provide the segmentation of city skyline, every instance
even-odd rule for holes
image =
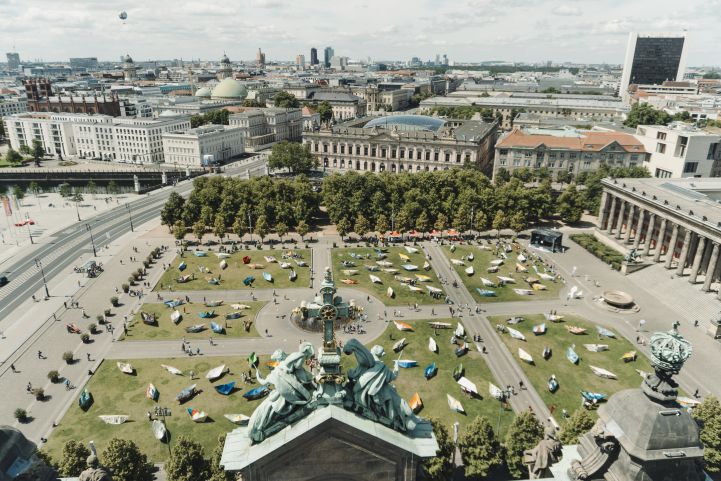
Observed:
[[[701,0],[679,5],[668,0],[628,3],[612,0],[599,4],[583,0],[513,0],[500,8],[489,0],[468,0],[460,5],[439,5],[428,1],[384,3],[373,1],[358,1],[335,5],[314,1],[298,4],[280,0],[250,0],[234,5],[209,6],[191,2],[173,3],[163,0],[151,4],[133,0],[118,2],[65,2],[61,5],[47,0],[33,0],[30,4],[16,0],[0,0],[0,15],[9,20],[4,27],[3,50],[19,52],[23,60],[65,61],[70,57],[93,56],[112,61],[128,51],[135,60],[185,58],[215,59],[226,53],[233,61],[252,60],[259,46],[267,53],[268,61],[293,61],[299,52],[309,58],[312,46],[321,51],[329,45],[340,55],[354,59],[407,60],[415,56],[424,61],[445,53],[454,62],[474,62],[493,60],[532,62],[622,63],[629,31],[662,32],[689,30],[689,66],[721,65],[721,53],[715,46],[721,43],[721,32],[714,28],[721,16],[721,0]],[[117,15],[122,11],[127,11],[128,19],[122,22]],[[389,20],[378,22],[379,8],[385,13],[380,17]],[[298,28],[298,18],[308,19]]]

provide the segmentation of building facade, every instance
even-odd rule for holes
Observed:
[[[377,87],[368,86],[366,87],[352,87],[351,90],[353,94],[365,100],[367,105],[367,110],[372,111],[377,111],[383,108],[389,111],[395,111],[402,110],[408,107],[413,94],[413,90],[403,88],[391,90],[382,90]]]
[[[692,125],[679,122],[675,122],[667,126],[658,126],[646,125],[637,127],[636,137],[643,143],[650,155],[644,163],[652,176],[660,178],[699,177],[721,177],[721,129],[699,129]]]
[[[0,95],[0,118],[10,115],[26,112],[27,110],[27,100],[25,97],[14,95]]]
[[[717,298],[721,301],[721,261],[719,257],[721,240],[721,180],[705,178],[667,180],[657,179],[604,179],[598,228],[602,235],[612,236],[619,241],[633,248],[647,260],[657,263],[662,261],[666,269],[672,270],[677,277],[685,277],[689,283],[700,285],[701,290],[707,292],[716,291]]]
[[[399,115],[384,117],[367,117],[315,131],[306,131],[303,135],[303,142],[317,158],[324,169],[381,172],[415,172],[447,169],[472,164],[490,173],[493,163],[494,147],[498,124],[461,120],[443,120],[423,116]]]
[[[620,94],[624,102],[628,101],[628,87],[632,84],[652,84],[661,85],[665,81],[683,81],[686,63],[687,50],[686,33],[662,35],[631,32],[628,40],[625,60],[620,85]]]
[[[327,102],[331,105],[334,119],[338,121],[348,120],[365,116],[367,111],[367,104],[365,100],[357,96],[347,92],[334,92],[316,91],[311,96],[312,100],[318,102]]]
[[[253,152],[269,148],[274,144],[283,141],[301,141],[303,129],[302,111],[298,108],[253,108],[237,114],[232,114],[229,118],[229,125],[240,129],[244,140],[244,147],[246,151]]]
[[[75,156],[76,152],[74,139],[72,131],[72,126],[67,115],[47,113],[22,113],[8,116],[4,118],[6,134],[12,148],[18,150],[23,146],[31,147],[34,141],[40,141],[47,155],[51,155],[60,158],[71,158]]]
[[[305,56],[302,54],[298,54],[296,57],[296,68],[303,70],[304,70],[306,65],[305,62]]]
[[[69,61],[71,69],[76,70],[84,69],[87,70],[97,70],[98,66],[98,61],[97,57],[87,57],[85,58],[70,58]]]
[[[104,94],[99,97],[96,95],[90,96],[73,96],[53,95],[51,82],[45,78],[23,79],[23,84],[26,90],[27,100],[27,111],[32,112],[78,113],[89,114],[98,114],[114,116],[121,116],[120,102],[117,95],[112,93],[108,96]]]
[[[573,175],[596,170],[604,163],[614,167],[631,167],[643,165],[649,155],[641,142],[632,135],[620,132],[608,131],[585,131],[569,129],[558,130],[542,129],[530,129],[524,130],[517,128],[500,139],[495,147],[496,151],[493,172],[494,178],[501,167],[511,173],[520,168],[535,170],[546,167],[554,179],[559,171],[567,171]]]
[[[244,139],[241,129],[220,125],[211,124],[187,130],[180,130],[163,133],[162,138],[164,159],[165,163],[183,166],[200,167],[213,164],[223,163],[244,153]]]
[[[332,47],[329,46],[324,49],[324,67],[326,68],[330,68],[331,64],[331,58],[335,55],[334,50]]]
[[[310,51],[310,62],[311,66],[318,65],[319,63],[318,56],[318,52],[317,50],[314,46]]]

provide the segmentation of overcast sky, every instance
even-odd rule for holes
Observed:
[[[623,63],[628,31],[676,31],[687,29],[689,33],[689,65],[721,65],[721,0],[364,0],[238,0],[209,2],[202,0],[0,0],[0,47],[4,53],[16,48],[22,59],[66,60],[70,57],[95,56],[102,60],[115,60],[127,51],[135,60],[183,58],[218,59],[225,51],[231,60],[252,59],[258,46],[262,48],[268,60],[290,60],[302,52],[308,60],[311,47],[316,46],[322,59],[322,49],[330,44],[337,54],[356,59],[409,59],[415,55],[424,60],[446,53],[452,61],[502,60],[515,61],[559,61]],[[123,23],[117,16],[123,9],[129,18]]]

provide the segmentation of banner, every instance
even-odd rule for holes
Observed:
[[[10,217],[12,214],[12,208],[8,197],[3,195],[2,200],[4,211],[6,216]]]

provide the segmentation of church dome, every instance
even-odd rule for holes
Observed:
[[[247,89],[239,82],[231,78],[227,78],[223,80],[213,89],[211,94],[212,98],[231,99],[244,99],[247,95]]]
[[[132,56],[131,58],[129,54],[126,54],[124,58],[124,62],[127,63],[133,63],[133,61]]]
[[[224,65],[228,65],[231,63],[229,59],[225,53],[219,62]]]
[[[212,92],[210,88],[206,87],[202,87],[197,90],[195,94],[196,97],[210,97]]]

